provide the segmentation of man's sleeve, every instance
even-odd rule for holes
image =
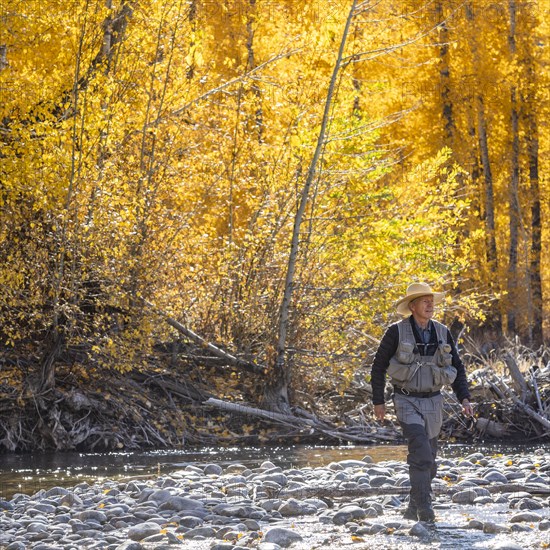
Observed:
[[[466,373],[465,367],[459,356],[458,352],[450,331],[447,331],[447,342],[451,345],[452,363],[457,371],[457,376],[452,385],[453,390],[460,403],[462,403],[463,399],[471,399]]]
[[[386,381],[386,372],[391,358],[396,352],[399,341],[399,333],[397,324],[392,324],[386,331],[381,341],[372,365],[371,378],[371,383],[373,394],[373,405],[385,404],[384,395]]]

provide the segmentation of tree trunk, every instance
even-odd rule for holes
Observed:
[[[484,206],[486,233],[486,260],[490,270],[496,271],[498,266],[496,240],[495,237],[495,221],[493,179],[489,151],[487,125],[483,95],[479,92],[475,97],[475,109],[477,113],[477,129],[479,154],[483,171],[484,181]],[[477,79],[477,75],[480,74],[480,63],[478,47],[475,34],[472,34],[469,38],[469,43],[474,71],[475,83],[475,88],[481,89]],[[465,7],[466,16],[473,28],[476,25],[474,11],[469,3]]]
[[[529,171],[531,206],[531,244],[530,275],[531,295],[532,299],[531,332],[532,345],[537,347],[543,344],[543,307],[541,269],[542,247],[541,208],[538,157],[539,151],[538,130],[537,123],[534,113],[529,113],[528,118],[527,147],[529,159]]]
[[[309,196],[310,189],[317,173],[317,163],[324,147],[331,105],[351,22],[353,18],[357,0],[353,0],[346,22],[340,43],[338,54],[327,93],[322,121],[315,149],[301,194],[298,209],[296,213],[285,280],[284,293],[279,312],[278,329],[278,337],[275,349],[275,360],[270,372],[264,394],[264,406],[271,410],[286,412],[291,407],[288,393],[291,376],[291,367],[286,354],[290,315],[290,309],[295,281],[295,275],[298,252],[300,231]]]
[[[439,52],[440,64],[440,89],[442,105],[442,113],[444,124],[446,145],[452,148],[456,131],[453,116],[453,105],[450,95],[451,89],[449,55],[449,30],[444,16],[443,7],[443,2],[438,0],[435,6],[436,17],[439,24],[438,29]]]
[[[508,188],[509,210],[509,250],[508,281],[507,285],[508,295],[507,322],[507,330],[510,336],[516,334],[517,312],[516,308],[518,287],[518,257],[519,223],[520,216],[518,195],[519,191],[519,122],[517,92],[516,85],[511,86],[511,114],[510,118],[511,130],[511,171]],[[509,0],[510,27],[508,40],[510,55],[513,60],[516,55],[516,0]]]

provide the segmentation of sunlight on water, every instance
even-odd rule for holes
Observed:
[[[40,490],[58,486],[70,487],[83,482],[91,483],[106,479],[126,479],[134,477],[148,477],[168,473],[191,464],[219,463],[222,467],[237,462],[253,468],[268,460],[283,468],[321,467],[340,460],[360,460],[368,454],[376,463],[390,460],[405,461],[407,454],[406,445],[350,446],[296,446],[282,447],[218,447],[190,448],[172,451],[166,450],[125,453],[56,453],[13,455],[2,455],[0,463],[0,498],[9,499],[16,493],[33,494]],[[499,444],[483,445],[441,445],[439,456],[453,458],[481,451],[484,455],[507,454],[527,454],[541,445],[508,445]],[[544,448],[550,448],[547,443]]]

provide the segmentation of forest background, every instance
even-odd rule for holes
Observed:
[[[270,438],[250,423],[228,426],[226,413],[201,407],[210,396],[287,415],[296,406],[313,416],[327,395],[341,395],[369,362],[378,338],[395,318],[393,304],[412,280],[426,281],[450,295],[437,314],[473,342],[505,338],[538,350],[548,338],[550,277],[549,236],[549,5],[540,0],[218,0],[72,0],[1,0],[0,21],[0,449],[104,449],[172,445],[249,437],[259,442]]]

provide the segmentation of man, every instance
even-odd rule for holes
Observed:
[[[413,283],[407,288],[406,295],[396,303],[398,313],[408,317],[389,327],[383,336],[373,362],[371,377],[375,418],[384,421],[386,411],[384,395],[387,374],[394,389],[394,404],[397,417],[408,444],[407,461],[411,486],[409,503],[403,517],[432,523],[435,519],[431,497],[431,482],[436,474],[437,439],[443,421],[443,397],[440,391],[444,385],[450,384],[466,415],[473,415],[465,369],[449,330],[446,326],[431,319],[434,313],[434,305],[441,303],[445,292],[434,292],[427,283]]]

